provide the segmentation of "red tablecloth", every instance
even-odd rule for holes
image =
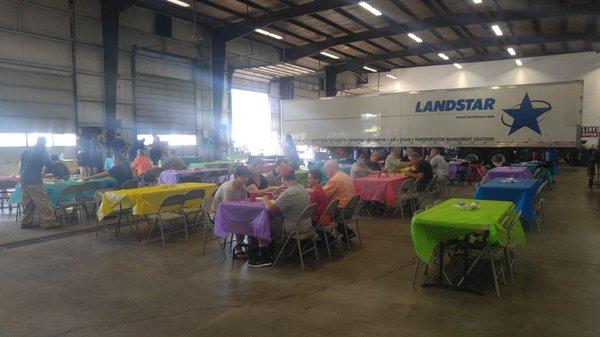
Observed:
[[[403,181],[409,178],[407,175],[397,175],[396,176],[382,177],[371,176],[362,178],[354,179],[354,184],[356,191],[361,197],[362,200],[367,201],[375,201],[384,202],[388,205],[393,205],[395,202],[395,194],[398,192]]]
[[[16,175],[17,176],[0,176],[0,181],[9,181],[17,183],[21,182],[20,181],[20,176]]]

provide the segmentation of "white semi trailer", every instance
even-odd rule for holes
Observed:
[[[327,148],[340,147],[443,147],[461,150],[463,156],[493,161],[497,164],[505,160],[511,160],[521,149],[578,148],[581,123],[583,81],[460,89],[438,90],[343,97],[335,97],[307,100],[282,100],[282,133],[291,135],[298,144]]]

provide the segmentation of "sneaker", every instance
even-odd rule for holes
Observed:
[[[268,256],[258,256],[257,258],[248,260],[248,266],[253,268],[257,268],[270,266],[273,264],[273,260]]]
[[[34,228],[34,227],[33,223],[22,223],[20,226],[21,229],[29,229]]]

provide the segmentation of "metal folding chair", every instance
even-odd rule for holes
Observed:
[[[413,204],[411,200],[413,199],[412,192],[412,188],[415,182],[415,179],[407,179],[402,182],[400,187],[395,196],[395,203],[394,208],[396,208],[395,212],[396,214],[399,210],[403,219],[404,217],[404,209],[407,201],[412,212],[414,212]]]
[[[174,234],[180,232],[185,232],[186,241],[188,239],[187,220],[183,212],[183,208],[185,200],[185,196],[183,194],[169,195],[162,201],[156,214],[146,216],[146,220],[151,225],[146,243],[148,244],[152,236],[155,232],[155,228],[158,227],[161,236],[163,248],[165,245],[165,234]],[[178,220],[183,220],[183,229],[181,230],[174,229]],[[165,233],[166,227],[172,227],[169,232]]]
[[[17,184],[17,182],[13,180],[1,180],[0,183],[0,209],[4,209],[6,205],[7,207],[8,205],[9,212],[12,212],[12,205],[8,203],[9,200]]]
[[[287,245],[290,240],[295,240],[299,255],[301,264],[301,269],[304,270],[304,261],[303,256],[309,252],[314,251],[316,260],[319,261],[318,252],[316,244],[316,237],[317,235],[311,226],[310,230],[304,233],[298,233],[298,227],[299,223],[304,220],[310,220],[314,213],[317,204],[311,204],[304,209],[301,215],[298,220],[294,225],[294,226],[288,234],[285,233],[285,226],[283,235],[286,238],[283,245],[278,254],[273,264],[274,267],[279,260]],[[303,252],[301,241],[312,239],[313,247]],[[293,252],[293,249],[290,251]]]
[[[129,227],[133,236],[135,231],[139,232],[136,219],[132,212],[132,208],[128,206],[123,206],[131,204],[126,196],[118,203],[119,209],[111,213],[104,217],[102,221],[97,220],[95,233],[97,238],[100,225],[105,227],[107,237],[109,234],[109,226],[114,225],[115,231],[115,238],[119,236],[121,226],[124,225],[123,219],[125,219],[126,223]],[[99,208],[102,202],[104,191],[99,190],[95,192],[94,197],[96,205],[96,209]],[[138,236],[138,241],[142,238]],[[134,232],[134,227],[136,228]]]
[[[185,202],[188,206],[184,205],[183,210],[184,215],[189,219],[191,218],[191,221],[188,221],[189,225],[187,226],[192,226],[192,229],[197,229],[198,221],[201,217],[203,213],[202,205],[202,201],[205,196],[205,190],[201,189],[195,189],[188,191],[185,195]]]
[[[66,226],[66,217],[68,209],[71,209],[71,216],[75,216],[78,224],[80,224],[81,217],[80,213],[81,209],[80,197],[81,185],[72,185],[65,187],[60,193],[56,205],[54,212],[56,217],[56,212],[61,209],[63,226]]]
[[[362,240],[359,225],[360,211],[362,207],[362,203],[360,197],[360,195],[356,194],[351,197],[348,201],[345,207],[341,209],[336,220],[339,224],[343,224],[343,226],[345,233],[341,233],[345,237],[348,249],[351,250],[350,239],[348,232],[348,225],[353,223],[356,227],[357,232],[356,233],[359,239],[359,244],[362,244]]]
[[[543,206],[544,202],[543,192],[547,182],[544,181],[540,186],[536,192],[536,194],[534,198],[534,208],[536,215],[536,231],[539,232],[541,231],[543,224],[544,210]]]
[[[77,199],[80,203],[82,208],[85,212],[86,218],[90,218],[90,212],[88,211],[88,207],[92,208],[91,214],[94,214],[96,209],[96,202],[94,196],[97,190],[101,189],[101,184],[96,181],[90,181],[83,183],[80,187],[80,192]]]
[[[337,224],[335,221],[335,213],[338,208],[339,203],[339,199],[335,197],[328,205],[318,220],[314,230],[322,230],[326,248],[330,260],[332,258],[330,246],[337,243],[341,251],[341,244],[338,239],[341,233],[337,233]],[[329,235],[333,236],[334,240],[329,243]]]
[[[139,185],[138,181],[134,180],[127,180],[122,184],[120,189],[124,190],[131,189],[135,189],[139,187]]]

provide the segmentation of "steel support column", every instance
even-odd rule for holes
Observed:
[[[117,122],[116,113],[117,84],[118,66],[118,43],[119,21],[119,11],[107,2],[101,2],[102,38],[103,42],[104,78],[104,107],[106,120],[107,134],[107,141],[111,141],[115,137],[116,130],[119,126]]]
[[[221,142],[223,137],[222,123],[223,107],[225,70],[226,60],[226,45],[225,40],[216,34],[211,34],[211,55],[212,75],[211,80],[212,86],[213,122],[212,126],[213,132],[214,153],[215,159],[220,159],[222,156]]]
[[[324,80],[325,88],[325,93],[326,97],[331,97],[336,96],[337,92],[336,85],[337,78],[337,74],[336,70],[332,67],[326,67],[325,70],[325,82]]]

